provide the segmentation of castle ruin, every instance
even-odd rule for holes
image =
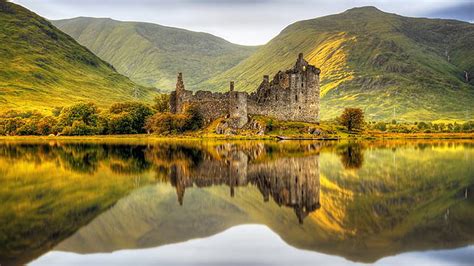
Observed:
[[[263,115],[286,121],[319,122],[320,100],[320,86],[319,81],[320,69],[310,64],[303,58],[303,54],[300,53],[295,64],[291,69],[284,71],[279,71],[270,82],[269,75],[265,75],[262,82],[259,86],[256,91],[250,94],[234,90],[234,82],[230,82],[230,88],[228,92],[223,93],[204,91],[193,92],[185,89],[182,73],[178,74],[176,90],[171,93],[170,102],[170,108],[171,112],[177,114],[185,112],[186,108],[192,105],[196,105],[202,114],[206,123],[209,123],[214,120],[221,117],[225,117],[232,128],[241,128],[249,122],[248,115]]]

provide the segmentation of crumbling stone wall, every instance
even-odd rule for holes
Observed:
[[[195,104],[199,107],[205,119],[208,123],[220,117],[226,117],[230,126],[236,128],[242,128],[248,121],[248,115],[263,115],[286,121],[319,122],[320,102],[320,89],[319,78],[320,70],[306,61],[300,53],[295,64],[291,69],[284,71],[279,71],[270,82],[269,76],[265,75],[262,82],[255,92],[248,94],[244,92],[238,92],[234,91],[234,83],[231,82],[229,92],[223,93],[214,93],[206,91],[199,91],[194,94],[190,91],[185,90],[181,72],[179,73],[176,89],[171,96],[170,105],[172,113],[182,113],[188,105]]]
[[[319,117],[320,93],[319,78],[320,70],[306,62],[301,53],[293,68],[283,72],[281,71],[276,74],[270,83],[268,76],[264,76],[263,80],[258,89],[250,95],[249,104],[249,113],[270,116],[282,120],[313,122],[319,122]]]

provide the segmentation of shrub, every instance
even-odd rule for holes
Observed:
[[[266,124],[266,131],[270,132],[274,130],[274,123],[273,119],[271,119],[267,121]]]
[[[355,129],[361,129],[362,126],[364,122],[364,115],[362,109],[358,108],[345,108],[342,114],[339,118],[339,123],[344,126],[350,131],[354,130]]]

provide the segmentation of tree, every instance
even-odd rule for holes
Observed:
[[[342,114],[339,118],[339,123],[344,126],[350,131],[351,131],[355,129],[361,129],[364,122],[364,115],[362,109],[358,108],[345,108]]]
[[[387,130],[387,126],[385,122],[377,122],[374,126],[374,128],[381,131],[385,131]]]
[[[145,127],[148,132],[153,133],[161,134],[178,133],[185,131],[185,126],[188,120],[189,119],[187,115],[181,114],[160,113],[156,113],[156,114],[148,118]]]
[[[187,108],[186,112],[187,120],[185,126],[185,130],[189,130],[194,131],[200,129],[204,124],[204,118],[201,112],[201,111],[197,105],[192,105]]]
[[[36,129],[36,133],[40,135],[47,135],[56,133],[58,132],[53,132],[56,130],[54,130],[57,123],[57,121],[54,117],[50,116],[47,116],[42,118],[38,121]]]
[[[133,116],[131,114],[127,113],[122,113],[124,114],[112,115],[108,118],[107,129],[107,133],[112,134],[136,134],[138,133],[134,126]]]
[[[99,128],[94,126],[90,126],[88,125],[84,122],[80,120],[75,120],[71,126],[67,126],[63,128],[62,134],[72,136],[94,135],[98,134],[99,132]]]
[[[169,112],[170,110],[170,104],[169,106],[170,99],[170,95],[168,94],[160,94],[154,98],[154,103],[155,103],[153,107],[156,111],[162,113]]]
[[[428,123],[424,122],[419,122],[417,125],[418,129],[422,130],[427,129],[430,127]]]
[[[98,110],[97,106],[93,103],[80,103],[69,107],[63,108],[60,114],[58,123],[64,126],[71,126],[75,121],[79,121],[83,122],[86,126],[96,126],[98,121]]]
[[[124,103],[117,103],[112,105],[109,110],[110,118],[108,125],[109,127],[109,133],[114,134],[130,134],[145,133],[145,122],[153,113],[151,108],[144,104],[136,102],[128,102]]]

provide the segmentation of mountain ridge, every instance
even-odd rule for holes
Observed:
[[[122,21],[106,18],[79,17],[71,19],[51,21],[52,23],[90,49],[100,57],[114,65],[120,73],[126,75],[139,84],[156,87],[163,91],[171,91],[174,87],[177,72],[183,72],[188,78],[188,84],[192,86],[234,66],[253,52],[257,48],[253,46],[246,46],[234,44],[222,38],[208,33],[198,32],[146,22]]]
[[[280,70],[287,69],[299,52],[304,52],[306,60],[322,69],[321,80],[322,101],[321,112],[323,119],[330,119],[338,116],[344,107],[362,107],[370,120],[385,120],[392,119],[409,121],[450,119],[455,120],[469,120],[474,111],[469,102],[474,100],[474,79],[464,80],[465,70],[470,76],[474,76],[474,56],[472,52],[474,40],[474,27],[472,23],[452,20],[417,18],[411,18],[384,12],[372,7],[363,7],[348,10],[342,13],[293,23],[282,30],[280,34],[235,67],[201,84],[202,89],[220,90],[230,80],[235,80],[237,90],[250,91],[255,90],[265,74],[273,75]]]

